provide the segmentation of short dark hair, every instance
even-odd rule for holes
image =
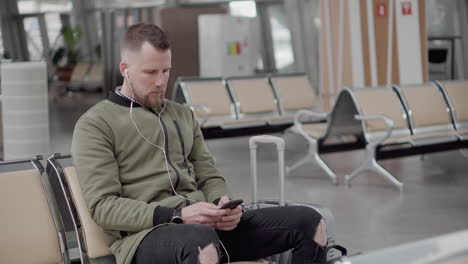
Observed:
[[[155,48],[163,51],[168,50],[170,46],[167,35],[161,28],[156,25],[148,23],[140,23],[132,25],[128,28],[124,36],[121,46],[121,50],[130,50],[135,51],[140,49],[144,42],[148,42]]]

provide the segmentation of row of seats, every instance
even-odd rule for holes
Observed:
[[[78,63],[73,69],[70,81],[67,88],[70,90],[79,90],[92,91],[96,91],[102,88],[103,86],[104,71],[102,63]]]
[[[173,93],[173,100],[187,104],[192,107],[203,129],[217,127],[224,129],[234,129],[250,127],[271,126],[286,124],[292,124],[295,112],[301,109],[318,109],[318,103],[314,91],[307,76],[303,73],[295,73],[293,74],[269,75],[222,78],[198,78],[180,77],[177,81]]]
[[[468,81],[438,82],[437,81],[418,85],[391,86],[366,88],[348,88],[341,91],[331,112],[328,117],[325,129],[314,124],[303,124],[299,119],[299,115],[315,115],[309,111],[300,111],[296,116],[295,126],[290,130],[303,136],[308,140],[310,147],[308,154],[302,159],[287,169],[288,173],[308,162],[318,163],[332,179],[336,184],[336,176],[328,166],[317,156],[321,149],[326,148],[327,140],[334,137],[353,136],[358,139],[354,142],[363,142],[367,150],[367,156],[361,165],[349,175],[345,176],[346,185],[355,177],[365,171],[372,170],[382,175],[390,182],[401,190],[403,184],[377,163],[377,160],[453,149],[462,149],[468,147],[468,105],[465,101],[468,96]]]
[[[31,160],[0,162],[0,200],[2,204],[0,212],[0,263],[34,264],[45,263],[60,263],[64,264],[75,263],[115,264],[116,261],[109,248],[103,230],[92,219],[84,199],[70,156],[62,156],[56,154],[47,160],[45,171],[40,161],[41,157]],[[255,262],[236,262],[236,264],[254,264],[267,263],[263,259]]]

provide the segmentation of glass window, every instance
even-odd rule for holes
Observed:
[[[43,57],[43,47],[41,39],[39,22],[37,17],[27,17],[23,19],[24,27],[26,33],[27,43],[30,59],[32,61],[37,60],[41,60]]]
[[[70,0],[56,0],[52,1],[30,0],[18,0],[18,9],[20,14],[36,13],[51,12],[68,12],[72,10],[72,4]]]
[[[274,5],[269,7],[269,14],[271,27],[274,53],[276,68],[278,71],[283,72],[293,71],[294,63],[294,57],[292,47],[291,38],[291,34],[288,26],[284,8],[282,5]]]
[[[5,56],[4,51],[3,42],[1,28],[0,31],[0,60],[4,58],[5,57],[4,54]]]
[[[51,41],[50,45],[53,47],[54,42],[57,40],[60,34],[61,26],[62,28],[60,17],[58,13],[47,13],[45,16],[46,23],[47,27],[47,32],[49,41]]]
[[[241,1],[239,2],[230,2],[229,5],[229,9],[230,15],[235,16],[257,17],[257,13],[255,1]]]
[[[101,8],[105,9],[112,8],[137,8],[152,7],[161,6],[167,4],[168,0],[150,0],[152,1],[144,0],[92,0],[95,8]]]

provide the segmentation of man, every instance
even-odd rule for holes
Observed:
[[[171,67],[171,50],[165,33],[157,26],[150,24],[135,24],[127,30],[121,48],[120,72],[124,78],[123,84],[107,99],[94,106],[80,118],[75,127],[72,145],[72,154],[84,196],[93,219],[103,228],[108,238],[108,243],[119,264],[178,263],[216,262],[221,261],[255,260],[293,248],[293,263],[322,263],[325,258],[324,248],[327,239],[324,220],[315,210],[305,207],[291,207],[260,209],[243,213],[240,205],[233,209],[219,209],[230,200],[225,181],[215,166],[214,160],[206,146],[197,121],[189,108],[164,99],[165,92]]]

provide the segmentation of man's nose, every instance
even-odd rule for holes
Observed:
[[[162,73],[158,73],[160,74],[157,74],[155,81],[155,85],[158,86],[160,86],[164,84],[164,75]]]

